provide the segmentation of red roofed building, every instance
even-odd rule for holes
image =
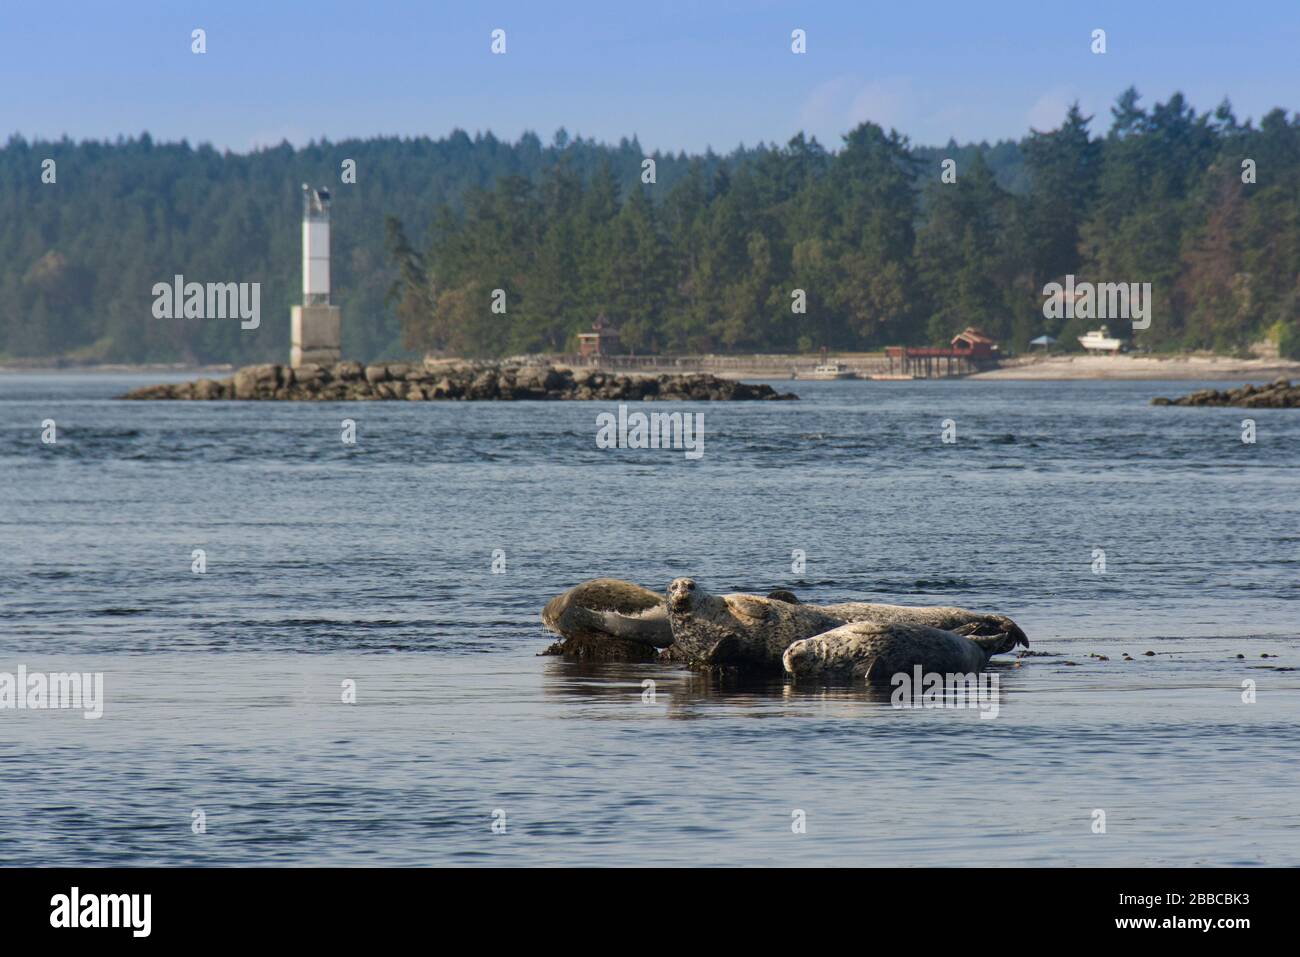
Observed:
[[[895,359],[899,362],[898,371],[905,376],[919,374],[930,377],[937,371],[942,375],[961,374],[965,371],[972,371],[999,358],[999,348],[997,342],[975,327],[967,327],[964,331],[953,337],[949,347],[917,347],[889,346],[884,351],[889,360],[891,377],[895,371]]]
[[[953,350],[975,359],[994,358],[998,351],[998,343],[977,328],[968,326],[965,330],[952,338],[951,343]]]
[[[593,324],[591,332],[579,333],[577,335],[580,355],[585,357],[594,356],[606,356],[619,354],[621,347],[617,330],[609,326],[608,320],[601,314]]]

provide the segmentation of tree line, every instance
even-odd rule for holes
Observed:
[[[385,215],[399,211],[412,229],[423,231],[440,208],[458,209],[464,197],[509,175],[538,179],[559,154],[583,176],[606,164],[621,176],[633,177],[645,153],[635,138],[609,146],[559,131],[548,146],[531,133],[510,144],[488,133],[472,135],[459,130],[442,139],[386,137],[270,147],[241,155],[187,142],[159,143],[146,133],[112,142],[28,141],[15,134],[0,149],[0,360],[59,357],[83,361],[142,362],[283,362],[289,350],[289,308],[301,300],[301,183],[332,190],[332,299],[343,308],[343,349],[346,356],[364,360],[403,355],[402,330],[388,294],[400,271],[385,251]],[[256,330],[241,329],[238,321],[154,318],[154,285],[172,282],[178,273],[188,282],[260,282],[261,323]],[[661,182],[670,183],[687,158],[682,154],[659,156]],[[355,184],[343,183],[344,161],[355,160]],[[702,159],[707,167],[727,161],[711,153]]]
[[[866,122],[850,132],[834,153],[803,135],[711,167],[692,159],[670,184],[621,175],[609,164],[586,177],[561,159],[535,181],[512,175],[466,195],[462,209],[440,208],[423,243],[413,243],[399,218],[388,220],[388,246],[401,271],[397,307],[409,347],[475,355],[571,350],[574,335],[602,313],[617,327],[626,351],[672,353],[873,349],[889,344],[945,343],[967,325],[978,326],[1016,351],[1044,333],[1069,346],[1099,318],[1045,315],[1044,286],[1069,275],[1091,282],[1152,284],[1151,327],[1138,335],[1138,344],[1157,350],[1196,348],[1235,352],[1270,334],[1295,353],[1300,283],[1300,118],[1274,109],[1257,126],[1237,121],[1228,103],[1200,115],[1178,93],[1147,111],[1132,88],[1113,105],[1109,131],[1095,136],[1076,105],[1055,131],[1032,131],[1018,143],[916,150],[903,137]],[[1127,335],[1131,325],[1112,321],[1112,333]]]
[[[618,327],[625,349],[640,353],[798,351],[944,342],[967,325],[979,326],[1016,351],[1044,333],[1067,345],[1098,320],[1044,317],[1043,287],[1070,274],[1080,281],[1152,283],[1152,322],[1135,341],[1153,349],[1240,350],[1269,334],[1300,353],[1300,118],[1275,109],[1256,123],[1237,121],[1228,103],[1200,114],[1178,94],[1147,109],[1132,88],[1117,98],[1104,133],[1074,107],[1054,131],[1030,131],[1021,141],[923,147],[866,122],[832,150],[805,136],[721,154],[645,153],[636,139],[603,145],[559,131],[548,145],[529,133],[515,143],[458,131],[443,139],[375,138],[230,154],[186,143],[156,144],[146,135],[113,143],[27,142],[15,136],[0,150],[0,354],[128,361],[281,361],[288,349],[288,310],[300,291],[299,183],[333,187],[333,288],[344,313],[344,352],[359,359],[437,352],[485,356],[568,351],[599,314]],[[261,282],[262,322],[258,330],[241,330],[238,321],[154,319],[150,289],[180,273],[192,281]],[[356,160],[356,184],[338,182],[344,159]],[[57,182],[40,182],[43,160],[56,161]]]

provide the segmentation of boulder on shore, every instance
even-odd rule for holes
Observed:
[[[1154,398],[1151,404],[1165,406],[1169,405],[1186,406],[1227,406],[1247,408],[1300,408],[1300,384],[1293,385],[1289,379],[1280,378],[1263,386],[1250,384],[1233,389],[1222,390],[1204,389],[1173,399],[1160,397]]]
[[[280,400],[305,401],[376,400],[426,401],[447,400],[507,401],[512,400],[698,401],[795,400],[797,395],[777,393],[770,385],[738,382],[705,373],[640,376],[554,366],[521,366],[459,360],[438,360],[415,366],[397,363],[362,366],[359,362],[343,361],[330,366],[304,365],[296,369],[270,363],[244,367],[226,379],[147,386],[133,390],[121,398],[135,400]]]

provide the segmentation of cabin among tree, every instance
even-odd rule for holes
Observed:
[[[913,377],[919,375],[925,377],[963,375],[994,363],[1000,357],[998,343],[976,327],[968,327],[950,340],[950,347],[917,347],[891,346],[884,349],[889,362],[889,377]]]
[[[620,354],[621,348],[618,331],[609,325],[608,321],[602,313],[592,325],[592,331],[578,334],[579,354],[584,357],[607,356]]]
[[[969,359],[987,359],[996,358],[998,351],[998,345],[996,341],[975,327],[968,327],[950,340],[954,351],[965,354]]]

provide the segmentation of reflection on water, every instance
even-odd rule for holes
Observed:
[[[651,663],[593,663],[550,658],[543,672],[544,690],[549,694],[584,700],[608,698],[623,702],[636,698],[644,704],[661,706],[668,717],[705,717],[722,709],[758,717],[770,714],[807,715],[832,702],[850,708],[852,713],[867,717],[882,707],[892,707],[893,687],[871,687],[860,681],[816,679],[795,681],[792,677],[705,673]],[[1007,678],[1014,675],[1020,665],[1010,659],[993,663],[988,673],[997,677],[997,685],[987,685],[992,700],[1003,702],[1008,691]],[[937,691],[938,707],[955,708],[965,698],[949,689]]]

